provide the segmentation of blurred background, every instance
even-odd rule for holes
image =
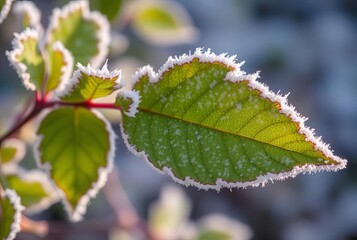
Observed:
[[[216,54],[225,53],[238,56],[238,61],[246,61],[242,69],[249,73],[261,70],[261,82],[265,83],[275,92],[280,91],[284,95],[290,92],[289,101],[304,116],[308,116],[307,125],[315,129],[317,134],[334,149],[336,155],[348,160],[347,168],[335,173],[318,173],[314,175],[305,175],[257,188],[224,190],[220,192],[199,190],[193,187],[183,187],[173,183],[167,176],[160,175],[147,166],[144,161],[133,156],[125,147],[119,133],[118,118],[109,113],[109,117],[114,119],[113,126],[118,136],[115,162],[121,184],[139,215],[145,219],[151,219],[150,208],[159,198],[163,188],[168,183],[186,199],[187,213],[186,221],[195,222],[211,214],[220,214],[243,226],[236,239],[329,240],[357,240],[357,41],[357,2],[353,0],[317,0],[313,1],[253,0],[248,1],[226,0],[135,1],[126,0],[120,2],[120,8],[109,16],[112,20],[112,43],[109,61],[111,69],[121,68],[126,82],[130,84],[131,76],[138,67],[149,64],[156,70],[166,61],[169,56],[192,52],[198,47],[209,48]],[[4,52],[11,49],[11,39],[18,26],[12,14],[0,27],[0,80],[0,132],[4,131],[16,109],[31,96],[31,92],[26,91],[16,73],[9,65]],[[171,19],[162,14],[162,24],[145,25],[146,20],[132,17],[139,13],[135,10],[146,4],[157,4]],[[85,219],[91,219],[112,214],[111,209],[104,196],[101,192],[98,197],[92,200]],[[33,1],[42,11],[42,22],[45,27],[53,7],[61,6],[67,1],[59,0]],[[61,204],[56,204],[44,213],[33,216],[33,219],[46,219],[64,221],[66,217]],[[96,235],[83,233],[70,239],[118,239],[112,233]],[[30,144],[24,165],[29,168],[34,166]],[[19,239],[32,239],[31,235],[19,235]],[[99,1],[91,1],[91,6],[95,7]]]

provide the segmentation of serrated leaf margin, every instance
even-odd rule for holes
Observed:
[[[98,118],[104,122],[107,131],[109,136],[110,148],[107,155],[107,166],[104,168],[98,168],[98,180],[92,183],[92,187],[82,196],[78,203],[76,208],[74,210],[68,201],[64,192],[59,188],[57,186],[55,182],[51,177],[50,171],[52,167],[49,163],[42,164],[40,160],[41,153],[39,149],[43,136],[41,135],[37,135],[37,138],[34,144],[34,152],[36,163],[38,167],[44,170],[49,179],[59,192],[62,202],[67,213],[70,221],[75,222],[81,221],[83,219],[83,215],[86,213],[88,202],[89,204],[90,199],[95,197],[102,187],[103,188],[107,181],[109,173],[111,172],[114,166],[115,148],[116,147],[115,143],[116,135],[111,126],[110,122],[98,111],[91,109],[90,111],[95,114]],[[43,119],[52,111],[57,109],[57,107],[43,111],[40,116],[36,128],[37,133]]]
[[[0,24],[5,20],[10,10],[12,3],[15,0],[6,0],[4,5],[1,9],[0,14]]]
[[[32,28],[26,28],[23,32],[19,33],[14,33],[15,38],[14,38],[12,42],[13,50],[9,51],[5,51],[11,66],[15,69],[18,75],[22,80],[23,81],[23,85],[28,89],[36,92],[36,88],[35,84],[30,81],[30,75],[27,71],[27,69],[26,65],[17,60],[17,56],[21,55],[22,54],[24,50],[24,46],[22,42],[27,40],[28,39],[35,39],[38,43],[39,39],[39,32],[36,30]]]
[[[86,66],[81,65],[83,64],[77,63],[77,68],[78,68],[73,74],[72,78],[67,82],[65,84],[62,90],[58,91],[56,94],[57,97],[60,98],[64,97],[70,94],[73,90],[75,85],[79,84],[79,80],[82,75],[82,73],[86,74],[87,76],[105,79],[110,79],[117,78],[114,83],[116,83],[115,88],[119,89],[119,88],[123,87],[122,77],[121,72],[121,70],[117,70],[109,71],[108,68],[108,62],[106,61],[104,65],[103,65],[101,69],[98,69],[94,68],[89,64]]]
[[[84,0],[78,1],[72,1],[63,7],[54,9],[50,19],[50,22],[45,35],[45,45],[48,45],[51,41],[51,33],[53,29],[57,28],[59,23],[59,19],[63,18],[67,18],[70,14],[76,11],[81,10],[83,19],[91,21],[97,25],[99,29],[97,30],[96,35],[98,42],[97,47],[98,53],[91,58],[90,62],[94,67],[98,67],[104,60],[107,55],[109,50],[110,36],[110,24],[106,18],[106,17],[97,11],[92,11],[90,10],[88,1]]]
[[[25,1],[18,1],[14,3],[13,8],[13,12],[15,16],[20,20],[22,16],[26,14],[29,16],[30,20],[30,26],[36,29],[40,32],[42,33],[43,29],[41,23],[41,13],[37,6],[31,1]]]
[[[49,180],[45,173],[37,169],[31,170],[27,170],[17,165],[7,165],[2,168],[2,173],[5,177],[8,175],[16,175],[22,180],[26,182],[31,183],[37,182],[41,184],[43,188],[49,195],[47,198],[43,198],[40,202],[32,206],[25,208],[24,212],[31,214],[37,213],[42,211],[46,209],[55,203],[60,199],[57,190],[53,184]]]
[[[228,57],[226,53],[218,55],[212,53],[210,49],[204,52],[202,48],[197,48],[193,54],[184,54],[180,56],[169,57],[166,63],[161,67],[157,73],[148,65],[141,68],[133,75],[133,86],[144,76],[149,76],[149,83],[157,83],[164,74],[176,65],[180,66],[184,64],[192,62],[194,59],[198,59],[201,63],[220,63],[235,69],[227,73],[224,80],[232,82],[248,81],[248,85],[251,89],[256,90],[260,93],[261,97],[267,99],[272,102],[276,102],[280,107],[280,113],[284,114],[299,126],[299,133],[305,135],[307,141],[312,143],[315,150],[320,151],[328,157],[339,163],[338,165],[328,166],[316,166],[312,164],[306,164],[302,166],[296,166],[290,171],[277,174],[270,173],[260,176],[258,176],[256,180],[247,182],[228,182],[222,179],[218,178],[214,185],[208,185],[202,184],[188,177],[183,180],[176,177],[170,168],[164,166],[162,170],[155,167],[150,161],[147,154],[144,151],[138,152],[135,147],[129,143],[129,136],[125,131],[122,123],[120,123],[121,134],[125,144],[130,151],[135,155],[144,159],[147,164],[157,172],[163,174],[167,174],[176,182],[186,186],[194,186],[201,189],[213,189],[218,191],[222,188],[245,188],[250,186],[254,187],[263,186],[270,181],[279,180],[283,180],[290,177],[294,178],[301,173],[314,173],[322,171],[336,171],[346,167],[347,161],[333,154],[328,145],[321,140],[321,137],[316,137],[313,129],[308,128],[305,124],[306,119],[297,113],[294,107],[288,104],[287,100],[287,96],[283,96],[270,91],[267,86],[257,81],[259,77],[259,71],[253,74],[247,74],[239,68],[244,64],[244,62],[236,63],[236,55]]]
[[[9,199],[9,201],[13,206],[15,210],[14,219],[13,223],[11,225],[11,230],[9,234],[5,240],[14,240],[17,234],[21,229],[20,224],[21,222],[22,212],[24,209],[24,208],[21,204],[21,200],[14,190],[10,189],[5,189],[4,194],[2,197],[5,198],[5,197]]]
[[[115,98],[121,97],[125,99],[130,99],[132,102],[129,107],[128,111],[124,111],[125,114],[130,117],[134,117],[137,112],[138,112],[138,108],[140,101],[140,96],[138,91],[132,90],[121,90],[117,95],[117,97]]]

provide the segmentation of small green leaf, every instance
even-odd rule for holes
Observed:
[[[28,89],[35,91],[36,90],[40,91],[43,83],[45,72],[45,67],[43,58],[41,54],[38,46],[39,42],[39,36],[38,31],[33,29],[28,28],[20,34],[15,33],[15,37],[12,43],[13,47],[13,51],[7,51],[6,54],[9,60],[12,65],[16,70],[19,76],[23,81],[24,86]]]
[[[0,0],[0,24],[5,20],[10,10],[12,3],[15,0]]]
[[[207,230],[200,232],[200,233],[196,240],[234,240],[234,238],[227,233],[222,231],[212,230]]]
[[[105,63],[101,70],[94,69],[89,65],[85,67],[78,63],[78,70],[74,73],[72,78],[63,91],[58,93],[58,97],[62,100],[68,102],[83,102],[105,97],[111,94],[117,90],[121,87],[121,71],[115,70],[111,72],[107,69],[107,63]]]
[[[49,76],[47,80],[46,87],[46,93],[56,89],[56,91],[61,91],[65,88],[65,84],[67,83],[69,78],[72,73],[73,63],[73,58],[70,52],[65,48],[61,42],[56,42],[53,46],[53,48],[49,56],[50,61],[49,62]]]
[[[170,175],[175,181],[187,185],[194,185],[201,188],[212,188],[218,190],[222,187],[242,187],[262,185],[269,181],[280,180],[295,176],[300,173],[337,170],[345,167],[347,161],[333,155],[327,146],[314,136],[312,131],[304,126],[304,119],[287,103],[285,98],[270,92],[267,87],[256,81],[258,74],[247,75],[239,69],[241,64],[235,64],[234,58],[229,58],[224,55],[217,56],[210,52],[202,53],[199,48],[195,54],[174,59],[170,58],[157,75],[147,66],[136,73],[134,90],[140,92],[141,100],[134,118],[123,115],[123,137],[133,152],[148,159],[150,165],[157,169]]]
[[[244,240],[248,240],[252,238],[252,232],[250,228],[244,224],[238,221],[219,214],[213,214],[204,217],[204,218],[199,220],[197,226],[196,236],[188,238],[194,240],[237,240],[235,239]]]
[[[188,43],[192,43],[197,39],[198,33],[197,29],[192,25],[192,21],[189,15],[179,2],[169,1],[132,1],[127,9],[127,13],[132,20],[132,28],[139,36],[148,42],[155,45],[171,45]]]
[[[140,97],[138,93],[139,92],[134,91],[122,90],[118,93],[115,103],[119,110],[120,109],[128,116],[133,117],[137,113],[137,109],[140,101]]]
[[[81,107],[63,107],[52,110],[44,117],[38,129],[37,133],[41,139],[36,150],[38,162],[48,173],[50,177],[56,184],[63,194],[65,205],[71,220],[75,221],[80,220],[86,209],[90,197],[94,197],[100,188],[103,187],[106,181],[108,172],[112,166],[114,150],[115,146],[114,141],[115,136],[111,129],[110,124],[97,112],[88,110]]]
[[[40,11],[35,4],[31,1],[16,1],[14,4],[13,8],[13,12],[20,22],[22,26],[23,29],[26,29],[28,27],[34,28],[38,30],[38,31],[42,31],[41,18],[41,13]]]
[[[6,139],[0,149],[0,160],[1,164],[4,164],[18,162],[22,160],[24,156],[26,151],[26,147],[24,143],[23,142],[16,139]]]
[[[0,239],[5,240],[13,240],[16,236],[20,229],[21,213],[24,208],[21,204],[20,199],[17,195],[16,192],[10,189],[6,189],[4,192],[4,195],[0,196],[0,210],[1,214],[0,229]]]
[[[150,232],[159,239],[183,239],[180,237],[185,228],[188,221],[191,209],[191,203],[187,197],[181,189],[176,186],[164,186],[161,192],[159,201],[150,206],[148,225]]]
[[[110,39],[109,24],[106,18],[98,12],[92,12],[89,10],[88,1],[72,1],[61,9],[58,8],[54,9],[46,35],[46,41],[47,51],[51,52],[52,45],[57,41],[62,42],[66,49],[68,49],[72,54],[74,58],[74,63],[78,62],[82,64],[91,63],[94,67],[98,67],[103,61],[107,54],[109,46]]]
[[[111,21],[118,15],[121,9],[123,2],[123,0],[103,0],[99,1],[93,0],[89,2],[91,3],[90,4],[91,8],[97,10],[105,15]]]
[[[5,166],[2,173],[4,175],[6,184],[7,187],[13,189],[19,196],[21,198],[22,204],[26,209],[26,213],[33,213],[42,211],[46,209],[60,199],[54,188],[49,181],[46,175],[42,172],[38,170],[34,170],[28,171],[19,167],[9,168]]]

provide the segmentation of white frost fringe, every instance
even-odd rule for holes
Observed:
[[[25,182],[30,183],[39,183],[43,188],[48,195],[48,197],[42,198],[39,202],[32,205],[26,207],[25,212],[31,214],[37,213],[42,211],[46,209],[55,203],[59,201],[60,197],[57,191],[47,177],[46,174],[39,170],[30,170],[28,171],[19,166],[15,164],[7,164],[2,168],[2,172],[5,176],[14,175],[16,176]]]
[[[23,81],[24,86],[28,89],[34,91],[36,90],[36,85],[30,81],[30,75],[27,71],[27,69],[26,65],[20,62],[17,58],[19,56],[23,53],[24,49],[24,47],[23,42],[29,40],[27,39],[32,39],[38,42],[39,36],[39,34],[37,30],[31,28],[27,28],[21,33],[14,33],[15,38],[13,39],[12,44],[13,50],[11,51],[6,51],[6,54],[11,65],[17,72],[19,76]]]
[[[0,14],[0,24],[5,20],[10,10],[12,3],[15,0],[6,0],[4,4],[1,9]]]
[[[125,114],[130,117],[134,117],[137,112],[138,112],[138,108],[140,101],[140,97],[139,92],[138,92],[134,90],[122,90],[118,93],[117,97],[122,97],[125,99],[131,99],[132,101],[132,102],[129,107],[128,111],[124,111]]]
[[[15,211],[14,218],[14,220],[10,227],[11,230],[9,234],[4,240],[14,240],[17,234],[21,229],[20,225],[21,221],[22,212],[24,209],[24,208],[21,204],[20,198],[16,193],[15,191],[10,189],[6,189],[4,193],[5,193],[3,197],[8,199],[9,201],[12,205]]]
[[[40,21],[41,19],[41,13],[40,11],[35,4],[31,1],[18,1],[16,2],[15,2],[13,7],[13,11],[14,15],[20,19],[21,19],[25,16],[28,16],[30,21],[29,25],[34,28],[41,32],[42,32],[42,26]]]
[[[108,21],[105,16],[100,13],[96,11],[90,11],[89,2],[85,0],[78,1],[72,1],[66,5],[62,9],[58,8],[55,8],[51,16],[49,26],[47,30],[45,40],[46,44],[49,44],[52,40],[52,33],[55,29],[59,27],[59,23],[62,19],[66,19],[72,14],[78,11],[81,11],[82,17],[85,21],[92,22],[97,26],[96,38],[98,42],[97,47],[98,52],[97,55],[93,56],[89,63],[95,67],[101,65],[107,55],[109,50],[110,36],[110,25]]]
[[[321,152],[328,157],[339,163],[338,165],[324,166],[317,166],[310,164],[306,164],[303,166],[296,166],[291,171],[276,174],[272,173],[268,173],[262,176],[258,176],[256,180],[248,182],[228,182],[222,179],[217,179],[214,185],[206,185],[198,182],[188,177],[183,180],[176,177],[170,168],[165,167],[161,170],[155,167],[149,160],[148,156],[144,151],[138,152],[135,147],[128,142],[129,137],[121,124],[121,134],[128,149],[137,156],[144,158],[148,165],[158,172],[169,175],[174,181],[187,186],[192,185],[204,190],[213,189],[218,191],[222,188],[245,188],[249,186],[257,187],[261,185],[263,186],[270,181],[279,180],[283,180],[289,177],[295,177],[301,173],[313,173],[321,171],[336,171],[346,167],[347,161],[333,154],[328,145],[321,141],[321,137],[315,137],[313,130],[305,126],[306,119],[296,112],[294,107],[288,104],[286,97],[271,92],[267,86],[257,81],[259,76],[259,72],[252,74],[247,74],[239,68],[245,63],[236,63],[236,55],[228,57],[226,53],[218,55],[212,53],[210,49],[204,52],[202,48],[197,48],[193,54],[171,57],[167,61],[156,74],[151,66],[146,66],[140,69],[134,74],[133,79],[134,84],[138,82],[144,76],[148,76],[151,83],[155,83],[160,80],[164,73],[168,71],[175,66],[179,66],[191,62],[196,59],[203,63],[208,63],[218,62],[235,69],[227,73],[225,80],[233,82],[245,81],[249,82],[248,86],[252,89],[259,91],[262,97],[268,99],[273,102],[277,102],[281,107],[280,112],[290,117],[292,121],[296,123],[300,128],[299,133],[305,135],[306,141],[310,141],[314,145],[314,149]]]
[[[61,91],[58,91],[56,95],[60,98],[64,97],[68,95],[73,91],[75,86],[80,83],[80,78],[81,78],[83,74],[90,76],[108,80],[114,80],[116,84],[114,88],[120,89],[123,85],[121,71],[116,69],[112,71],[108,71],[108,61],[106,61],[104,65],[103,65],[101,69],[92,68],[90,64],[88,64],[85,68],[82,64],[78,63],[77,62],[77,67],[78,69],[74,72],[72,77],[69,81],[65,83],[65,85]]]
[[[93,182],[91,187],[80,199],[76,207],[73,209],[71,205],[67,199],[64,191],[57,187],[66,211],[70,220],[74,222],[82,221],[83,216],[86,212],[90,198],[94,198],[97,194],[101,188],[103,188],[107,181],[109,173],[112,171],[114,164],[115,146],[115,142],[116,136],[109,122],[101,113],[97,111],[92,109],[91,111],[100,119],[104,122],[107,131],[109,136],[109,140],[110,148],[107,154],[107,165],[98,169],[98,177],[97,181]],[[51,170],[52,166],[48,163],[42,164],[41,161],[41,153],[39,149],[43,136],[38,134],[36,141],[34,145],[34,153],[37,165],[45,171],[53,185],[57,186],[53,179],[51,177]],[[42,120],[52,111],[48,110],[41,115],[39,120],[39,124],[36,129],[38,129]]]

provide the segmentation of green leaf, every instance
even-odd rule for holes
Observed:
[[[49,62],[49,76],[47,80],[46,87],[46,93],[56,89],[56,91],[63,91],[67,82],[70,77],[72,73],[73,63],[73,58],[70,52],[65,48],[61,42],[56,42],[53,46],[53,48],[49,56],[50,61]]]
[[[26,147],[24,143],[23,142],[16,139],[6,139],[0,149],[0,160],[1,164],[4,164],[18,162],[22,160],[24,156],[26,151]]]
[[[34,28],[41,32],[42,31],[41,18],[41,13],[40,11],[35,4],[31,1],[16,1],[14,4],[13,8],[13,12],[21,24],[23,29],[25,29],[28,27]]]
[[[134,78],[134,90],[140,92],[141,100],[134,118],[124,115],[122,129],[124,139],[132,151],[140,156],[144,156],[152,167],[168,174],[177,182],[187,185],[194,185],[201,188],[212,188],[218,190],[222,187],[240,187],[264,185],[267,181],[280,180],[307,172],[311,173],[322,170],[337,170],[345,167],[346,161],[332,154],[328,147],[315,137],[310,129],[304,126],[304,119],[287,103],[285,98],[270,92],[267,87],[256,81],[258,74],[246,75],[240,69],[240,64],[234,63],[234,57],[229,58],[224,55],[216,55],[210,52],[202,53],[200,48],[192,55],[184,55],[179,58],[170,58],[157,75],[149,66],[139,70]]]
[[[99,66],[103,61],[107,54],[109,45],[110,35],[108,22],[104,16],[97,12],[92,12],[89,10],[88,1],[72,1],[61,9],[58,8],[54,9],[46,35],[46,41],[47,51],[51,52],[52,45],[57,41],[62,42],[66,49],[68,49],[72,54],[74,58],[74,62],[84,64],[90,63],[95,67]]]
[[[68,102],[84,102],[108,96],[121,87],[121,71],[116,70],[109,72],[107,68],[107,63],[106,62],[102,68],[98,70],[91,68],[90,64],[86,67],[85,67],[78,63],[78,70],[74,73],[72,78],[66,86],[64,90],[58,93],[58,97],[62,100]]]
[[[234,238],[225,232],[223,232],[212,230],[208,230],[200,232],[200,234],[197,238],[197,240],[233,240]]]
[[[90,197],[94,197],[101,187],[103,187],[106,181],[108,172],[112,166],[115,145],[114,140],[115,135],[112,131],[109,123],[97,112],[88,110],[81,107],[64,107],[55,109],[47,114],[41,122],[37,132],[40,138],[36,151],[38,162],[48,173],[62,193],[66,209],[68,211],[70,219],[75,221],[80,220],[86,209]]]
[[[191,208],[191,203],[187,197],[181,189],[176,186],[164,186],[161,192],[159,201],[150,206],[150,210],[149,214],[148,225],[150,232],[159,239],[184,239],[178,236],[185,230],[184,228],[189,219]]]
[[[42,211],[46,209],[60,199],[56,191],[49,181],[46,175],[42,172],[38,170],[34,170],[28,171],[19,167],[10,168],[4,167],[2,174],[4,175],[6,184],[7,187],[13,189],[18,194],[21,199],[22,204],[26,209],[26,213],[33,213]]]
[[[12,43],[13,47],[13,51],[7,51],[6,54],[9,60],[12,65],[16,70],[19,76],[23,81],[24,86],[28,89],[35,91],[36,90],[40,91],[43,83],[45,72],[45,67],[43,58],[41,54],[38,46],[39,42],[39,36],[38,31],[33,29],[28,28],[20,34],[15,33],[15,37]]]
[[[5,240],[13,240],[16,236],[20,229],[21,214],[23,207],[20,202],[20,198],[17,196],[16,192],[10,189],[6,189],[4,192],[4,195],[0,196],[0,208],[1,212],[0,231],[0,239]]]
[[[121,9],[123,2],[123,0],[103,0],[99,1],[93,0],[89,2],[91,3],[90,4],[91,8],[97,10],[105,15],[111,21],[118,15]]]
[[[133,30],[143,39],[148,42],[155,45],[171,45],[188,43],[192,43],[197,39],[198,33],[197,29],[192,25],[192,21],[189,15],[179,2],[169,1],[132,1],[127,9],[127,14],[131,21]]]
[[[249,240],[252,236],[252,232],[250,228],[244,224],[236,220],[228,218],[226,216],[218,214],[214,214],[203,217],[205,218],[199,220],[197,226],[196,236],[191,237],[187,239],[202,240],[237,240],[235,239],[244,240]]]
[[[5,20],[10,10],[12,3],[15,0],[0,0],[0,24]]]

